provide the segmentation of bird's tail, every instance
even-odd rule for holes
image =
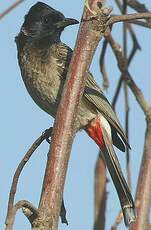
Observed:
[[[88,127],[87,126],[86,131],[91,138],[95,141],[100,148],[100,149],[103,154],[107,167],[112,178],[114,184],[117,191],[118,195],[121,205],[124,217],[125,225],[128,226],[136,219],[135,212],[134,202],[130,191],[121,170],[120,164],[118,160],[115,152],[113,148],[110,129],[110,126],[106,119],[103,116],[103,121],[102,121],[99,116],[99,120],[98,118],[92,121]]]

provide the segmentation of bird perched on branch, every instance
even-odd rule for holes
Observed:
[[[55,117],[65,81],[73,51],[65,44],[60,41],[60,36],[65,27],[78,23],[78,21],[74,19],[65,17],[62,13],[41,2],[38,2],[30,9],[21,28],[20,32],[16,38],[18,53],[18,60],[23,80],[30,95],[38,106],[52,116]],[[113,144],[122,151],[125,151],[125,144],[129,149],[129,144],[122,128],[116,115],[108,101],[90,73],[88,73],[88,77],[82,99],[79,106],[75,123],[77,131],[83,128],[87,133],[96,143],[99,147],[103,155],[118,194],[123,212],[126,225],[128,225],[135,220],[135,216],[134,203],[130,191],[122,173],[120,165],[113,148]]]

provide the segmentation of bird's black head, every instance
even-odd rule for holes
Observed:
[[[66,26],[79,23],[78,22],[78,21],[74,19],[70,18],[65,18],[65,16],[60,12],[52,8],[46,4],[41,2],[37,2],[36,4],[31,7],[28,13],[25,17],[25,20],[22,26],[21,31],[25,36],[35,40],[39,40],[46,37],[51,38],[51,37],[60,36],[60,34]]]

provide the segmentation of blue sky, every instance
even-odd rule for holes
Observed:
[[[14,39],[18,32],[23,21],[24,16],[28,10],[36,1],[29,0],[23,3],[12,12],[0,21],[0,37],[1,82],[0,86],[1,110],[1,120],[0,124],[1,130],[1,154],[0,171],[1,175],[0,190],[1,209],[0,214],[0,224],[4,230],[4,224],[9,190],[13,174],[18,164],[29,147],[40,134],[44,130],[53,124],[53,119],[37,107],[28,94],[25,88],[21,78],[16,55],[16,47]],[[98,152],[98,148],[83,131],[78,133],[74,141],[66,181],[64,195],[67,212],[67,217],[69,222],[69,226],[59,224],[59,230],[72,229],[70,230],[83,229],[91,230],[93,225],[94,210],[93,203],[94,168]],[[20,179],[16,200],[26,199],[32,202],[35,206],[38,204],[49,145],[45,141],[38,149],[24,170]],[[137,178],[142,154],[144,139],[144,132],[146,126],[144,116],[131,92],[129,93],[130,103],[130,143],[132,148],[131,155],[133,194],[134,197],[137,183]],[[150,44],[151,34],[149,30],[134,26],[135,30],[142,47],[142,52],[138,52],[131,65],[130,70],[140,88],[142,89],[147,100],[151,105],[150,80],[150,63],[151,51]],[[44,2],[61,11],[68,17],[72,17],[80,20],[81,14],[83,10],[83,0],[78,0],[74,1],[66,0],[61,1],[57,0],[49,0]],[[110,181],[107,186],[108,194],[108,201],[106,220],[106,229],[108,230],[113,222],[120,207],[116,192],[109,176]],[[106,95],[110,101],[115,91],[117,81],[120,74],[117,68],[116,60],[109,48],[106,59],[107,65],[107,70],[110,77],[110,87]],[[73,48],[79,26],[75,25],[67,28],[62,35],[62,40]],[[98,60],[101,44],[100,44],[92,63],[91,71],[101,86],[102,80],[99,69]],[[23,215],[19,210],[14,227],[15,230],[25,230],[30,229],[30,225]],[[124,106],[123,93],[121,93],[121,97],[117,105],[117,113],[122,124],[124,121]],[[120,25],[115,25],[113,33],[115,38],[121,41],[120,35],[122,32]],[[125,172],[125,155],[116,150],[120,161],[124,172]],[[13,1],[4,0],[0,4],[0,10],[1,12],[9,6]],[[113,12],[118,13],[114,5],[112,0],[110,0],[108,5],[113,6]],[[147,4],[151,10],[151,4],[149,0],[141,1]],[[126,229],[123,224],[119,228],[119,230]]]

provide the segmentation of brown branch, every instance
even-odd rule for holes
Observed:
[[[121,47],[116,43],[109,31],[108,30],[105,34],[105,36],[111,46],[114,53],[117,59],[118,65],[120,70],[122,74],[123,75],[124,75],[123,79],[124,79],[131,90],[140,106],[145,114],[146,115],[150,114],[149,113],[150,107],[146,100],[145,100],[144,96],[142,92],[137,86],[128,70],[127,69],[127,60],[125,60]]]
[[[12,183],[10,191],[8,204],[7,215],[5,223],[6,225],[6,230],[8,230],[12,228],[13,226],[15,216],[14,213],[14,201],[16,192],[19,179],[19,178],[24,167],[27,163],[35,151],[44,140],[51,136],[51,134],[52,128],[51,128],[47,130],[32,144],[32,145],[27,152],[19,164],[15,172]]]
[[[123,82],[123,75],[121,75],[117,85],[117,88],[116,88],[114,96],[112,102],[112,106],[114,109],[115,111],[115,107],[118,97],[118,96],[120,92],[121,87]],[[134,47],[136,46],[134,45],[128,59],[128,64],[127,65],[129,66],[138,48]]]
[[[135,20],[137,21],[131,21],[132,24],[144,27],[150,29],[151,29],[151,24],[149,21],[148,23],[143,21]]]
[[[142,4],[140,3],[136,0],[128,0],[127,2],[127,6],[128,5],[132,8],[138,12],[142,13],[145,12],[150,12],[145,5],[146,4]],[[117,5],[120,10],[121,12],[122,10],[122,5],[120,0],[115,0],[115,1]]]
[[[65,179],[71,147],[75,133],[74,121],[76,115],[77,107],[79,104],[83,91],[84,87],[84,83],[86,82],[87,72],[91,62],[96,47],[106,28],[106,21],[108,18],[107,12],[107,8],[100,10],[98,15],[94,17],[98,17],[97,20],[88,20],[94,16],[87,8],[83,16],[83,20],[80,31],[79,30],[78,38],[74,52],[69,69],[67,78],[58,110],[54,126],[54,130],[52,140],[51,149],[49,153],[41,197],[39,208],[41,218],[35,222],[34,227],[39,226],[40,229],[44,229],[46,230],[51,228],[52,230],[57,229],[59,213],[60,211],[63,190]],[[96,0],[92,0],[90,6],[92,10],[98,9],[97,5],[98,1]]]
[[[127,4],[134,9],[139,12],[149,12],[149,11],[145,5],[146,4],[139,3],[139,1],[135,0],[128,0],[128,3]]]
[[[129,66],[133,58],[136,53],[136,51],[141,49],[140,45],[139,44],[138,40],[135,34],[131,25],[127,23],[125,24],[124,24],[129,31],[130,34],[132,38],[133,43],[133,47],[128,58],[127,65],[128,66]],[[117,86],[112,102],[112,106],[115,110],[115,105],[117,101],[118,97],[118,95],[119,95],[123,80],[123,75],[121,75],[118,83]],[[120,0],[116,0],[116,2],[122,14],[122,6],[119,1]]]
[[[134,0],[135,1],[131,0],[133,1],[127,1],[127,4],[136,10],[136,11],[141,12],[149,12],[149,9],[148,11],[144,4],[140,4],[139,2]],[[145,21],[148,21],[146,22],[137,20],[133,21],[135,20],[129,21],[129,22],[137,25],[145,27],[150,29],[151,27],[151,22],[150,24],[151,20],[149,19]],[[122,12],[122,5],[120,1],[119,0],[115,0],[116,3],[120,11]]]
[[[30,222],[31,223],[32,223],[34,219],[38,217],[39,215],[38,209],[33,206],[33,204],[28,201],[24,200],[20,200],[22,201],[17,202],[14,207],[15,211],[15,213],[18,209],[22,208],[22,210],[24,214],[28,219]]]
[[[148,11],[144,4],[140,4],[139,2],[134,0],[135,1],[131,0],[133,1],[127,1],[127,4],[133,8],[135,7],[135,11],[136,10],[139,12],[149,12],[149,9]],[[135,20],[129,21],[129,22],[137,25],[145,27],[150,29],[151,27],[151,22],[150,24],[151,20],[149,19],[145,21],[148,21],[146,22],[137,20],[133,21]],[[115,0],[116,3],[120,11],[122,12],[122,5],[120,1],[121,0]]]
[[[126,22],[138,19],[151,19],[151,13],[136,13],[134,14],[129,14],[123,15],[113,16],[109,19],[108,24],[109,26],[115,24],[113,23],[128,21]]]
[[[29,220],[29,221],[33,221],[33,218],[37,218],[38,214],[39,215],[38,211],[30,202],[25,200],[22,200],[18,202],[11,208],[10,212],[11,210],[9,218],[7,219],[6,230],[12,230],[13,228],[13,224],[15,219],[16,213],[19,210],[17,209],[23,208],[27,210],[29,211],[27,212],[31,214],[29,215],[28,215],[23,211],[26,216]]]
[[[20,6],[18,5],[25,1],[26,0],[19,0],[14,3],[8,8],[4,11],[5,12],[0,13],[0,20],[9,13],[13,10],[18,6]]]
[[[145,5],[146,4],[143,4],[136,0],[129,0],[128,3],[129,6],[138,12],[142,13],[143,12],[150,12]],[[151,24],[151,19],[147,19],[149,18],[146,19],[147,23],[142,22],[140,21],[136,21],[135,25],[136,24],[142,26],[144,26],[148,28],[150,28]]]
[[[136,199],[137,204],[138,202],[137,214],[137,218],[135,223],[131,225],[131,230],[138,230],[147,229],[149,224],[149,218],[151,203],[151,108],[150,110],[150,119],[147,123],[147,128],[145,140],[143,157],[142,160],[140,169],[138,183],[137,188]]]
[[[109,87],[109,80],[106,69],[105,64],[105,56],[107,47],[107,43],[108,43],[106,39],[105,39],[103,43],[103,47],[102,48],[100,57],[99,61],[100,69],[102,74],[103,80],[103,87],[106,91]]]
[[[126,83],[124,83],[124,87],[125,101],[125,132],[128,139],[129,141],[129,109],[130,111],[129,106],[128,93],[128,89]],[[131,174],[130,161],[130,157],[129,148],[126,148],[126,163],[127,179],[129,187],[130,189],[131,187]]]
[[[100,154],[97,160],[95,170],[95,217],[94,230],[101,230],[105,229],[105,214],[107,194],[106,189],[107,180],[107,176],[106,165],[104,159],[102,158],[102,154]]]
[[[119,97],[120,92],[123,81],[123,77],[122,74],[117,84],[116,88],[112,101],[112,103],[111,103],[114,110],[115,110],[115,108],[117,101]]]
[[[133,56],[133,52],[135,55],[135,51],[134,53],[135,49],[137,52],[137,50],[141,50],[141,46],[140,45],[137,37],[135,33],[131,24],[127,23],[125,24],[131,36],[133,43],[133,47],[131,53],[131,54],[128,59],[128,65],[129,65],[134,55]]]
[[[134,32],[130,24],[123,23],[123,38],[124,56],[127,60],[127,30],[129,30],[131,36],[133,41],[133,47],[130,55],[128,59],[128,65],[129,65],[131,61],[133,56],[138,48],[140,48],[140,47]],[[128,96],[128,92],[126,83],[124,83],[124,87],[125,103],[125,125],[126,135],[128,139],[129,135],[128,128],[129,110]],[[130,163],[129,154],[129,150],[130,149],[126,148],[126,161],[127,175],[129,187],[131,188]],[[116,218],[114,223],[111,228],[111,230],[116,230],[118,226],[121,222],[123,219],[123,215],[121,210],[120,210]],[[115,104],[119,94],[123,80],[123,77],[125,76],[121,76],[119,81],[117,89],[115,95],[113,99],[113,105],[115,110]],[[116,0],[116,2],[122,14],[123,13],[127,13],[127,1],[123,0],[123,5],[118,1],[120,0]]]
[[[143,111],[146,117],[147,121],[147,129],[145,141],[144,152],[140,171],[138,184],[137,189],[136,198],[136,202],[139,204],[137,213],[138,215],[136,222],[132,225],[131,230],[137,230],[146,229],[148,225],[149,219],[149,212],[151,201],[151,179],[150,181],[151,175],[151,108],[146,101],[141,91],[137,86],[131,76],[127,69],[126,61],[122,53],[122,51],[112,37],[110,33],[106,33],[106,37],[112,48],[116,56],[119,68],[124,75],[125,75],[124,79],[130,88],[136,99]]]
[[[111,230],[116,230],[118,226],[121,222],[123,219],[123,215],[122,211],[120,211],[117,216],[114,223],[111,228]]]
[[[133,42],[133,49],[131,50],[134,50],[137,49],[135,50],[140,49],[142,48],[140,46],[138,40],[135,34],[135,32],[134,32],[132,27],[131,24],[127,23],[123,24],[125,25],[129,32],[132,38]],[[119,0],[115,0],[118,7],[121,13],[126,13],[124,12],[123,11],[122,5]],[[129,57],[128,60],[128,65],[129,65],[131,61],[131,57]],[[131,23],[135,23],[136,21],[131,21],[133,22]],[[143,21],[138,21],[136,22],[141,22]],[[127,2],[126,0],[126,4],[128,4]],[[136,53],[133,51],[132,53],[133,54],[134,53],[133,52]],[[132,57],[134,56],[132,54]],[[144,21],[143,23],[145,23]]]
[[[115,0],[116,4],[118,7],[121,13],[123,11],[123,7],[120,0]]]
[[[125,132],[128,140],[129,142],[129,113],[130,111],[129,106],[129,102],[128,87],[125,81],[124,84],[124,89],[125,105]],[[128,29],[131,29],[131,33],[133,32],[132,27],[129,26],[128,28],[126,25],[126,23],[123,23],[123,54],[125,59],[127,59],[127,51],[128,49],[127,44],[128,44],[127,35]],[[129,188],[131,188],[131,176],[130,163],[130,159],[129,148],[126,148],[126,165],[127,177]],[[123,0],[123,14],[127,14],[127,1],[125,0]],[[134,37],[134,34],[133,35]]]

